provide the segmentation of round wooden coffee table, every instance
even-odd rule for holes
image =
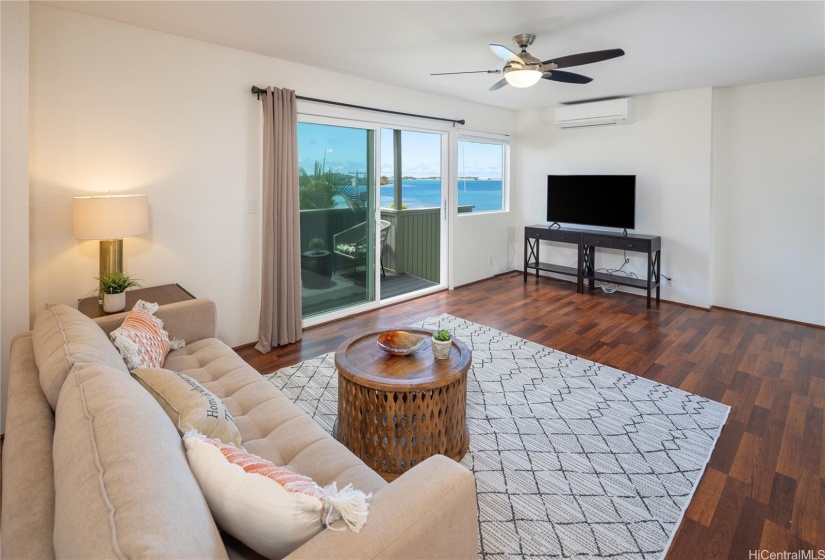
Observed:
[[[459,462],[469,447],[469,435],[466,425],[466,380],[471,361],[471,352],[465,344],[454,339],[449,357],[440,361],[434,358],[431,346],[432,330],[403,327],[395,329],[382,329],[355,336],[341,344],[335,354],[335,363],[339,373],[338,410],[335,432],[337,439],[389,482],[432,455],[443,454]],[[380,349],[377,344],[378,335],[392,330],[401,330],[426,337],[426,344],[413,354],[406,356],[393,356]]]

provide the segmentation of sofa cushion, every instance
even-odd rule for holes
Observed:
[[[114,368],[99,364],[75,364],[71,369],[61,392],[57,408],[53,455],[55,478],[54,544],[57,557],[80,558],[226,558],[226,552],[202,494],[186,460],[182,442],[174,427],[156,401],[131,377]]]
[[[193,429],[208,437],[240,447],[243,442],[233,418],[219,398],[206,389],[192,378],[182,373],[160,368],[134,368],[131,373],[145,389],[153,396],[176,426],[181,436]]]
[[[333,438],[308,415],[252,368],[230,348],[217,339],[203,339],[171,352],[167,357],[164,367],[182,372],[196,380],[222,400],[234,418],[242,437],[245,449],[280,466],[287,466],[309,477],[323,487],[337,481],[339,488],[349,484],[365,492],[375,493],[388,484],[379,475]]]
[[[2,445],[2,508],[4,513],[0,527],[0,554],[4,558],[53,558],[54,474],[52,456],[54,425],[53,412],[41,389],[34,357],[31,332],[14,337],[11,344],[8,384],[8,402],[6,410],[5,438]]]
[[[51,306],[39,313],[34,323],[33,338],[35,358],[39,372],[40,385],[53,410],[56,409],[59,394],[72,365],[79,363],[99,363],[108,365],[128,375],[128,369],[115,348],[101,329],[95,322],[75,309],[63,304]]]

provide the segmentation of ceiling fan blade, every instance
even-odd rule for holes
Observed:
[[[553,81],[578,84],[586,84],[592,81],[592,78],[582,75],[570,72],[554,70],[550,72],[546,72],[542,75],[542,79],[545,79]]]
[[[486,70],[482,71],[466,71],[454,72],[432,73],[429,75],[433,76],[446,75],[467,74],[478,73],[497,74],[501,73],[501,70]]]
[[[561,68],[589,64],[625,55],[625,52],[621,49],[610,49],[608,50],[596,51],[576,54],[548,60],[543,62],[543,65],[555,65],[554,68]]]
[[[505,80],[507,79],[502,79],[489,88],[489,91],[494,91],[499,89],[507,85],[509,83]]]
[[[513,60],[517,60],[519,63],[524,64],[524,63],[518,55],[506,47],[496,44],[490,44],[489,46],[494,54],[506,62]]]

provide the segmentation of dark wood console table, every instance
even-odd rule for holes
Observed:
[[[590,290],[595,289],[595,280],[646,290],[647,296],[647,308],[651,308],[652,290],[656,290],[656,303],[660,303],[661,253],[661,237],[636,234],[627,234],[570,228],[552,229],[544,224],[525,227],[524,258],[524,279],[526,283],[529,270],[534,270],[537,279],[541,271],[576,277],[577,293],[583,293],[586,279]],[[646,278],[633,278],[596,271],[595,256],[597,247],[610,248],[628,251],[647,253],[648,258]],[[550,241],[577,245],[578,255],[576,267],[551,264],[540,260],[540,241]]]
[[[150,302],[154,302],[163,305],[184,301],[196,298],[190,293],[178,284],[168,284],[168,285],[130,290],[126,290],[126,306],[124,311],[129,312],[139,299]],[[97,296],[93,296],[82,299],[78,301],[78,310],[92,319],[113,314],[104,311],[103,306],[99,301]]]

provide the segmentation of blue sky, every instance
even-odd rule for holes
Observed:
[[[424,177],[441,177],[441,135],[436,133],[426,133],[406,131],[402,131],[402,172],[403,176]],[[393,161],[394,149],[394,135],[391,129],[382,129],[381,142],[381,175],[394,176],[394,165]]]
[[[298,124],[299,165],[312,174],[315,161],[325,161],[326,169],[346,173],[358,173],[363,176],[366,172],[367,130],[305,123]],[[403,131],[402,136],[403,155],[402,162],[404,176],[423,177],[441,176],[441,134]],[[468,142],[460,142],[458,176],[478,176],[484,178],[501,178],[502,146]],[[381,175],[393,176],[393,135],[390,129],[383,129],[381,144]]]

